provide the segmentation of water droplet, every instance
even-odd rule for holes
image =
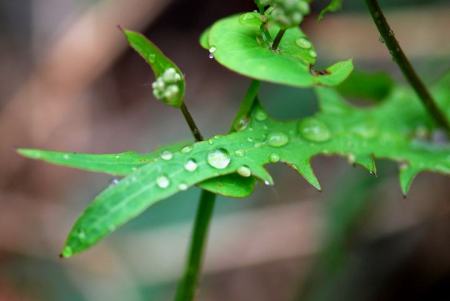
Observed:
[[[254,139],[252,137],[248,137],[247,140],[249,142],[254,142]]]
[[[400,164],[399,167],[400,170],[405,170],[409,168],[409,165],[406,163],[404,162]]]
[[[208,142],[209,145],[215,144],[214,143],[213,139],[209,139]]]
[[[67,160],[71,157],[67,154],[64,154],[63,157],[63,159]]]
[[[302,120],[299,124],[298,129],[301,135],[306,139],[313,142],[325,142],[331,139],[331,133],[329,129],[326,124],[316,118],[310,117],[311,118],[306,118]]]
[[[267,186],[271,186],[271,183],[270,182],[266,180],[265,182],[264,180],[264,184]]]
[[[256,120],[261,121],[265,121],[267,119],[267,115],[264,111],[258,110],[255,115]]]
[[[188,189],[188,185],[186,183],[182,183],[178,185],[178,189],[182,191],[184,191]]]
[[[274,153],[272,153],[269,158],[270,160],[270,162],[275,163],[279,162],[280,160],[280,156],[278,154]]]
[[[279,132],[274,132],[276,133],[270,133],[267,139],[267,141],[270,146],[277,147],[281,147],[285,145],[289,142],[289,139],[287,135],[283,133]]]
[[[66,246],[66,248],[65,246],[61,255],[61,257],[71,257],[73,255],[73,251],[71,247],[70,246]]]
[[[188,172],[193,172],[198,168],[198,164],[197,163],[194,159],[191,159],[187,161],[184,166],[185,170],[190,171]]]
[[[367,125],[362,125],[354,128],[354,133],[359,136],[363,138],[367,138],[368,139],[372,138],[376,135],[376,131],[374,127]]]
[[[349,154],[347,158],[349,163],[349,164],[353,164],[356,162],[356,158],[355,155],[351,154],[350,155]]]
[[[317,58],[317,54],[316,51],[312,50],[311,51],[310,49],[309,54],[312,58]]]
[[[114,178],[110,181],[110,185],[112,185],[113,186],[118,184],[119,183],[119,179],[115,178]]]
[[[181,151],[183,153],[188,153],[192,151],[192,147],[190,146],[186,146],[182,148]]]
[[[236,131],[240,131],[246,129],[248,125],[250,120],[246,117],[244,117],[240,119],[239,120],[235,125],[235,127],[234,125]]]
[[[169,187],[170,183],[170,181],[168,177],[164,175],[160,176],[156,179],[157,186],[163,189]]]
[[[216,52],[217,48],[213,46],[211,46],[209,50],[209,57],[210,59],[214,59],[214,53]]]
[[[173,158],[173,154],[169,151],[164,151],[161,153],[161,157],[160,155],[161,159],[162,159],[167,161],[172,159]]]
[[[257,14],[253,13],[243,13],[239,18],[239,22],[244,25],[249,25],[258,24],[259,22],[259,18]]]
[[[244,166],[239,167],[237,170],[237,172],[240,176],[245,177],[250,177],[252,174],[251,169],[247,166],[244,165]]]
[[[302,48],[307,49],[311,48],[312,46],[311,42],[307,40],[308,39],[302,37],[302,38],[297,39],[296,42],[297,45]]]
[[[84,231],[82,230],[80,230],[77,235],[79,240],[82,240],[86,239],[86,235]]]
[[[219,169],[224,169],[230,165],[231,159],[229,154],[226,150],[221,148],[211,152],[208,154],[207,159],[208,164],[213,167]]]
[[[152,53],[150,54],[148,54],[147,58],[149,62],[153,64],[154,62],[155,64],[156,55]]]
[[[237,150],[236,149],[235,154],[239,157],[243,157],[245,155],[245,151],[241,149]]]

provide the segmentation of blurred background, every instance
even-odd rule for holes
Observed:
[[[162,48],[185,72],[188,85],[186,102],[205,136],[226,132],[249,81],[216,64],[197,43],[201,31],[221,16],[254,9],[252,1],[189,0],[1,0],[0,5],[0,272],[0,301],[56,300],[73,301],[116,301],[171,300],[183,264],[199,191],[194,188],[159,203],[87,252],[68,260],[59,260],[58,255],[71,225],[89,201],[111,181],[110,177],[57,167],[21,158],[15,152],[16,147],[32,147],[65,151],[114,153],[128,150],[149,151],[161,145],[191,138],[179,112],[154,100],[151,92],[152,73],[140,57],[129,49],[116,25],[143,32]],[[293,171],[284,166],[270,166],[277,186],[270,188],[260,186],[250,199],[240,200],[220,198],[215,212],[198,300],[276,301],[359,300],[450,300],[450,183],[448,177],[423,173],[417,178],[407,199],[402,198],[397,178],[397,165],[379,160],[379,178],[372,177],[359,168],[353,168],[343,158],[319,157],[312,162],[325,190],[318,193]],[[318,22],[316,15],[327,1],[315,1],[312,14],[302,26],[317,46],[320,65],[352,57],[358,68],[371,71],[388,71],[398,82],[403,80],[378,35],[362,0],[345,0],[345,9]],[[424,79],[431,84],[450,68],[450,4],[448,0],[380,0],[400,42]],[[310,115],[318,109],[313,91],[264,84],[261,93],[263,105],[276,117],[286,119]]]

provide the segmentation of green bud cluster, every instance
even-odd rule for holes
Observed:
[[[263,6],[270,6],[266,11],[266,16],[268,17],[269,21],[277,25],[282,28],[288,28],[298,26],[302,22],[304,15],[307,15],[310,11],[309,3],[304,0],[260,0],[259,4]]]
[[[178,83],[182,80],[182,76],[173,68],[167,68],[161,76],[157,78],[155,82],[153,82],[152,86],[154,95],[157,99],[162,100],[166,100],[170,102],[176,98],[180,92],[180,87],[179,89]]]

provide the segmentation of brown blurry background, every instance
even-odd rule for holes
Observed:
[[[184,259],[191,225],[197,203],[198,189],[192,189],[161,202],[86,253],[69,260],[59,260],[58,254],[72,223],[89,201],[111,181],[110,177],[57,167],[20,158],[15,152],[16,147],[32,147],[65,151],[114,153],[128,150],[149,151],[160,145],[192,138],[179,112],[154,100],[151,90],[152,74],[140,57],[130,51],[116,25],[143,32],[180,66],[186,75],[188,86],[186,101],[205,136],[226,132],[249,81],[216,64],[198,44],[199,33],[216,19],[230,14],[254,9],[252,1],[146,0],[1,0],[0,8],[0,301],[32,300],[109,301],[171,300]],[[276,182],[275,188],[259,187],[251,199],[239,200],[220,198],[215,213],[198,300],[281,300],[450,300],[450,182],[448,177],[424,173],[417,178],[407,199],[402,198],[396,176],[398,168],[391,162],[379,161],[379,178],[374,178],[340,158],[319,157],[313,161],[325,192],[318,193],[293,171],[283,166],[270,166]],[[450,68],[450,5],[449,1],[387,0],[381,2],[401,43],[425,81],[431,83]],[[321,64],[352,57],[359,68],[371,71],[386,70],[402,83],[402,78],[379,39],[362,0],[347,0],[343,11],[318,23],[314,14],[305,21],[303,28],[316,44]],[[263,84],[261,100],[271,114],[279,118],[296,118],[314,113],[317,107],[312,91]],[[319,1],[313,8],[316,15],[326,1]]]

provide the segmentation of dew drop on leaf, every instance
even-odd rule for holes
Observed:
[[[152,53],[147,56],[149,62],[153,64],[154,62],[155,64],[156,55]]]
[[[168,177],[164,175],[160,176],[156,179],[157,186],[163,189],[169,187],[170,183],[170,181]]]
[[[331,133],[329,129],[326,124],[316,118],[310,117],[311,118],[306,118],[299,122],[299,127],[298,125],[299,132],[305,139],[314,142],[325,142],[331,139]]]
[[[239,18],[239,22],[244,25],[252,25],[256,23],[254,22],[259,22],[259,19],[257,15],[253,13],[243,13]]]
[[[185,183],[181,183],[178,185],[178,189],[182,191],[184,191],[188,189],[188,185]]]
[[[262,111],[258,111],[255,115],[256,120],[261,121],[265,121],[267,119],[267,115],[266,113]]]
[[[243,157],[245,154],[244,150],[240,149],[235,151],[236,156],[241,157]]]
[[[183,153],[190,153],[188,152],[192,151],[192,147],[190,146],[186,146],[182,148],[181,151]]]
[[[244,166],[239,167],[237,170],[237,172],[240,176],[245,177],[250,177],[252,174],[251,169],[247,166],[244,165]]]
[[[165,160],[167,161],[172,159],[173,158],[173,154],[169,151],[163,151],[161,154],[161,159]]]
[[[207,160],[208,164],[214,168],[219,169],[224,169],[229,166],[230,162],[231,162],[231,158],[229,154],[226,150],[221,148],[222,149],[218,149],[211,152],[207,155]]]
[[[312,50],[311,51],[310,49],[309,54],[312,58],[317,58],[317,54],[316,51]]]
[[[67,154],[64,154],[63,157],[63,159],[67,160],[71,157]]]
[[[286,145],[289,141],[289,139],[287,135],[281,132],[273,132],[275,133],[270,133],[267,138],[267,142],[270,146],[275,147],[281,147]]]
[[[278,154],[274,153],[272,153],[269,158],[270,160],[270,162],[275,163],[279,162],[280,160],[280,156]]]
[[[213,46],[209,48],[209,57],[210,59],[214,59],[214,54],[217,49],[217,48]]]
[[[187,161],[184,166],[185,170],[190,171],[188,172],[193,172],[198,168],[198,164],[197,163],[194,159],[191,159]]]
[[[311,42],[307,40],[308,39],[301,37],[303,38],[300,38],[296,40],[296,44],[301,48],[306,49],[310,49],[312,46]]]

